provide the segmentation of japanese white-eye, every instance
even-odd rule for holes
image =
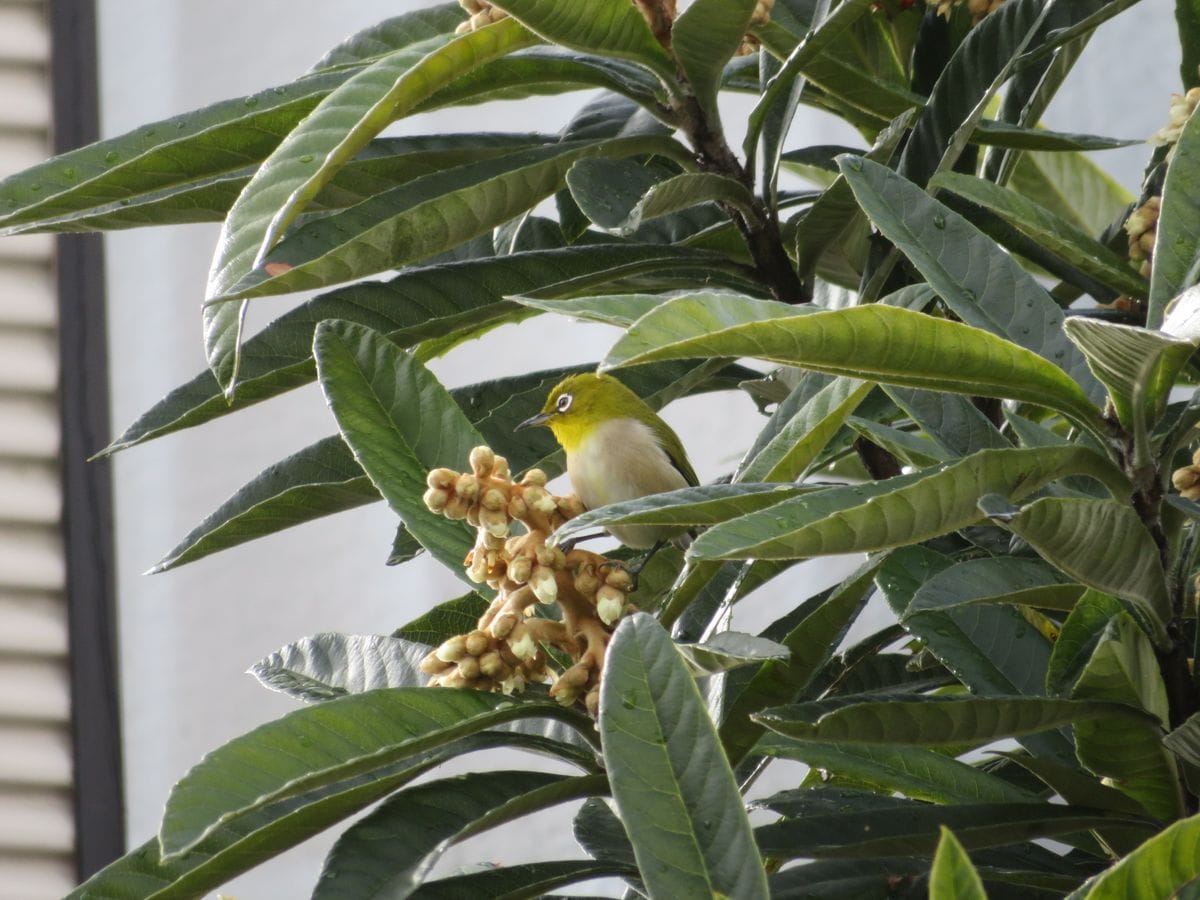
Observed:
[[[565,451],[568,475],[575,492],[587,509],[699,484],[679,437],[639,396],[611,375],[586,373],[568,377],[552,389],[541,412],[516,427],[547,426]],[[610,533],[629,548],[648,548],[681,535],[681,528],[625,525],[608,527]]]

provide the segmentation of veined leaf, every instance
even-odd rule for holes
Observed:
[[[967,221],[932,198],[910,181],[870,160],[849,158],[840,160],[840,167],[865,212],[880,231],[902,251],[958,317],[967,323],[1005,337],[1063,368],[1096,401],[1101,395],[1101,388],[1092,376],[1083,357],[1062,332],[1063,313],[1039,284],[1010,257]]]
[[[396,630],[393,636],[413,642],[436,647],[453,635],[464,634],[474,629],[479,619],[489,606],[489,602],[474,591],[438,605],[421,616]]]
[[[1017,497],[1026,496],[1042,485],[1069,474],[1087,474],[1120,483],[1109,463],[1088,449],[1073,447],[982,451],[958,462],[864,486],[842,488],[788,500],[773,507],[718,525],[701,535],[692,546],[689,554],[702,559],[758,558],[763,559],[803,558],[840,553],[872,551],[914,543],[964,528],[985,519],[975,504],[987,493],[1009,493]]]
[[[696,0],[679,15],[671,28],[671,44],[672,52],[686,76],[698,103],[711,123],[720,123],[720,112],[717,106],[717,97],[725,65],[739,48],[755,8],[755,0]]]
[[[302,708],[239,737],[212,752],[175,785],[168,800],[160,834],[164,858],[169,859],[186,852],[228,822],[279,801],[360,775],[383,771],[386,767],[457,739],[522,718],[543,717],[581,725],[582,717],[549,700],[518,700],[471,690],[402,688],[368,692]]]
[[[751,899],[768,897],[764,870],[736,784],[695,683],[664,630],[649,616],[640,612],[621,621],[608,648],[601,698],[599,727],[615,803],[632,841],[642,877],[652,897],[725,896]]]
[[[740,464],[735,477],[738,482],[799,480],[808,472],[819,454],[874,387],[872,382],[841,376],[833,380],[793,411],[782,404],[780,409],[790,413],[767,443]]]
[[[1200,815],[1176,821],[1125,857],[1070,895],[1068,900],[1124,900],[1135,897],[1160,897],[1181,896],[1178,892],[1194,882],[1200,874]]]
[[[1160,327],[1171,299],[1200,280],[1200,178],[1197,174],[1197,167],[1200,163],[1200,120],[1193,116],[1184,125],[1168,167],[1163,189],[1152,263],[1150,292],[1146,324],[1151,329]]]
[[[1009,182],[1009,187],[1036,201],[1066,221],[1072,222],[1089,234],[1099,235],[1124,211],[1133,198],[1126,190],[1084,153],[1028,151],[1018,157]]]
[[[461,561],[471,544],[471,537],[463,525],[433,513],[424,507],[425,474],[434,466],[463,467],[472,448],[485,442],[452,398],[425,367],[374,331],[346,322],[326,321],[318,326],[313,344],[321,385],[344,437],[366,475],[420,543],[453,571],[461,570]]]
[[[419,672],[418,664],[430,648],[398,637],[381,635],[349,635],[338,633],[322,633],[287,645],[264,658],[248,670],[266,687],[309,702],[329,700],[339,696],[385,687],[416,687],[426,680]]]
[[[555,534],[554,539],[560,542],[573,535],[591,530],[598,526],[638,524],[645,525],[710,525],[771,506],[811,491],[811,487],[773,483],[737,483],[704,485],[659,493],[633,500],[610,504],[590,510],[568,521]]]
[[[369,63],[415,40],[454,32],[457,26],[469,18],[462,7],[454,3],[447,2],[380,21],[346,38],[323,55],[309,70],[315,72],[358,66]]]
[[[753,754],[776,758],[794,759],[831,774],[855,778],[913,798],[939,804],[984,802],[1007,803],[1036,801],[1036,795],[944,753],[926,748],[877,744],[806,741],[768,732],[754,745]]]
[[[674,66],[669,56],[657,40],[639,11],[621,0],[582,0],[562,5],[552,0],[499,0],[493,5],[507,13],[550,42],[586,52],[594,52],[643,64],[655,72],[669,84],[674,81]]]
[[[794,701],[827,663],[868,598],[872,587],[872,579],[880,560],[870,560],[819,602],[807,601],[812,607],[800,606],[795,624],[779,640],[790,652],[789,659],[765,663],[728,703],[720,727],[721,742],[729,759],[738,764],[750,753],[763,732],[761,724],[753,720],[753,714],[765,706]]]
[[[692,673],[698,677],[719,673],[743,666],[761,664],[769,660],[787,659],[791,652],[786,646],[762,637],[731,631],[722,631],[703,643],[676,645]]]
[[[582,860],[564,860],[518,864],[457,875],[426,882],[410,895],[414,900],[465,900],[469,898],[496,897],[545,897],[549,900],[553,897],[546,892],[565,886],[607,876],[635,876],[637,870],[615,862]]]
[[[1078,600],[1063,624],[1051,655],[1046,675],[1046,693],[1053,696],[1068,696],[1094,650],[1108,622],[1124,611],[1120,601],[1110,595],[1089,589]]]
[[[736,180],[712,173],[698,172],[681,174],[652,186],[630,211],[625,219],[611,229],[614,233],[625,235],[633,234],[647,220],[666,215],[707,202],[715,202],[735,207],[747,213],[754,212],[756,202],[752,193]]]
[[[929,610],[943,610],[975,603],[1016,603],[1046,607],[1046,602],[1039,603],[1039,598],[1047,596],[1054,609],[1071,608],[1085,589],[1042,561],[1009,557],[986,557],[960,562],[932,576],[919,588],[905,612],[906,616]]]
[[[884,391],[948,457],[964,457],[984,449],[1006,449],[1013,446],[969,399],[960,395],[929,391],[924,391],[888,386]]]
[[[1119,292],[1135,297],[1144,297],[1148,289],[1146,282],[1131,267],[1129,263],[1078,227],[1037,203],[1013,191],[975,177],[952,172],[940,172],[930,182],[930,188],[946,189],[994,213],[1021,232],[1084,273]]]
[[[1152,646],[1138,625],[1125,613],[1110,623],[1075,685],[1071,696],[1080,700],[1116,702],[1133,705],[1145,710],[1147,717],[1140,721],[1122,718],[1077,721],[1074,726],[1079,759],[1088,769],[1108,779],[1112,785],[1137,800],[1158,819],[1170,821],[1183,815],[1184,808],[1174,756],[1163,746],[1162,731],[1168,716],[1166,692]]]
[[[880,304],[801,314],[793,307],[731,295],[700,293],[673,298],[645,315],[614,345],[603,365],[606,369],[664,359],[706,356],[748,356],[824,372],[919,388],[1016,399],[1058,409],[1088,427],[1101,430],[1096,409],[1084,393],[1062,370],[1034,353],[978,328]],[[1086,369],[1082,355],[1060,334],[1061,341]]]
[[[504,20],[455,38],[414,64],[403,50],[386,56],[356,74],[326,97],[282,142],[254,175],[225,220],[209,275],[206,297],[210,300],[238,297],[238,284],[260,267],[269,279],[272,268],[266,258],[283,232],[333,174],[394,119],[407,113],[418,103],[465,71],[537,40],[516,22]],[[209,365],[228,395],[237,381],[244,304],[225,303],[205,307],[204,322],[205,347]]]
[[[874,699],[869,695],[862,698],[847,697],[773,708],[762,712],[755,718],[775,732],[804,740],[890,745],[945,746],[982,744],[1005,737],[1015,737],[1093,720],[1118,718],[1144,724],[1154,722],[1153,717],[1136,707],[1118,702],[1015,697],[889,696],[885,699]]]
[[[887,810],[862,810],[790,819],[759,827],[755,833],[764,853],[774,857],[861,858],[900,856],[929,856],[937,846],[939,827],[951,826],[971,848],[1001,846],[1096,827],[1118,817],[1092,810],[1041,803],[1020,803],[948,806],[908,803],[899,808]]]
[[[1124,600],[1137,610],[1156,645],[1164,648],[1169,644],[1165,629],[1170,616],[1165,578],[1154,541],[1132,508],[1116,501],[1045,497],[1034,502],[1012,517],[1001,516],[998,521],[1026,541],[1046,559],[1064,572],[1086,585]]]
[[[313,900],[333,900],[337,898],[383,896],[400,898],[411,897],[435,863],[450,847],[476,833],[551,806],[607,789],[604,776],[571,777],[528,771],[492,771],[471,773],[421,784],[397,793],[343,833],[329,853],[313,893]]]
[[[296,228],[272,251],[265,268],[255,269],[230,289],[234,297],[253,297],[321,287],[388,270],[405,263],[418,262],[451,249],[522,214],[563,187],[566,173],[577,160],[595,156],[620,157],[643,155],[661,155],[686,158],[687,150],[673,139],[648,135],[598,142],[582,141],[556,144],[427,176],[375,197],[362,204]],[[230,304],[219,302],[205,307],[211,309]]]
[[[949,828],[941,825],[941,834],[931,868],[929,894],[930,900],[987,900],[982,881],[962,846]]]
[[[1040,127],[1028,127],[1001,120],[983,119],[977,123],[972,142],[987,146],[1007,149],[1056,152],[1065,151],[1092,151],[1118,148],[1140,144],[1140,140],[1121,139],[1089,134],[1063,133]]]

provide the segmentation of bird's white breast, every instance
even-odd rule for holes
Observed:
[[[609,420],[597,427],[568,458],[568,474],[574,490],[588,509],[688,486],[686,479],[674,466],[649,426],[633,418]],[[610,529],[616,537],[628,546],[637,547],[649,546],[657,540],[660,529],[653,527],[621,526]]]

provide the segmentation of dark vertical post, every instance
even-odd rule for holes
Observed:
[[[111,469],[106,459],[88,463],[86,458],[108,444],[109,412],[103,246],[99,235],[67,235],[59,238],[57,248],[57,284],[59,297],[61,454],[66,571],[74,754],[77,864],[81,880],[124,853],[124,814],[118,686]],[[95,0],[49,0],[54,150],[62,152],[96,140],[99,134]]]

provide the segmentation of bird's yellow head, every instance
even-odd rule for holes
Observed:
[[[609,420],[626,417],[641,418],[641,412],[645,405],[639,397],[617,379],[607,374],[583,373],[565,378],[551,390],[541,412],[519,424],[517,428],[544,426],[550,428],[557,440],[568,453],[573,452],[597,426]]]

